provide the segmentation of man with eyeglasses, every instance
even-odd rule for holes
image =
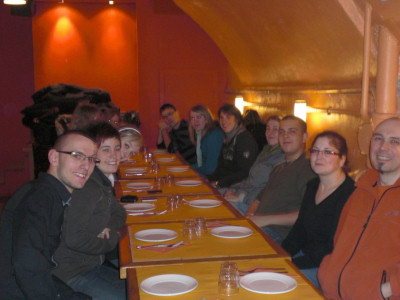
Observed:
[[[97,147],[96,143],[82,131],[70,131],[59,137],[48,154],[50,165],[47,173],[40,173],[38,179],[30,182],[22,187],[9,199],[2,212],[0,220],[0,299],[91,299],[87,295],[75,292],[51,274],[51,270],[57,266],[57,262],[53,259],[53,255],[59,243],[63,220],[64,209],[71,199],[72,190],[82,188],[90,176],[95,166]]]
[[[362,175],[356,183],[356,189],[348,200],[342,212],[334,239],[334,250],[322,260],[318,274],[318,278],[325,296],[329,299],[396,299],[400,298],[400,118],[394,117],[383,121],[377,126],[370,143],[370,160],[373,168]]]
[[[196,153],[196,149],[190,140],[189,133],[189,125],[187,121],[180,118],[179,114],[175,107],[171,104],[167,103],[162,105],[160,109],[161,120],[159,122],[159,131],[157,143],[157,148],[162,149],[167,149],[168,152],[171,153],[179,152],[182,156],[189,164],[193,164],[197,162]]]
[[[304,151],[307,138],[307,126],[305,122],[297,117],[293,116],[286,116],[280,121],[279,128],[279,144],[284,153],[285,161],[274,168],[265,187],[253,201],[246,211],[245,216],[249,218],[279,244],[286,237],[297,218],[302,200],[306,189],[307,182],[316,176],[311,169],[309,161]]]

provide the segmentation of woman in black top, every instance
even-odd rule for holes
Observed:
[[[318,177],[308,182],[307,187],[300,210],[298,219],[288,235],[282,243],[282,247],[290,254],[295,265],[318,287],[317,272],[319,266],[324,256],[330,253],[333,248],[333,239],[342,209],[348,198],[354,189],[354,181],[346,174],[345,170],[347,162],[347,147],[345,139],[337,133],[330,131],[325,131],[316,136],[310,150],[310,159],[311,167]]]

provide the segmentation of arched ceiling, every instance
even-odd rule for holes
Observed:
[[[205,30],[225,55],[241,86],[246,88],[263,89],[296,88],[361,88],[363,52],[364,8],[366,0],[278,0],[173,0],[176,4]],[[373,23],[383,23],[397,35],[400,31],[400,1],[396,0],[367,0],[373,7]],[[376,72],[376,51],[372,51],[370,67],[371,78],[374,79]],[[373,41],[373,49],[377,47],[376,42],[377,27],[375,26]]]

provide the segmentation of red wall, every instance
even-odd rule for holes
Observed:
[[[227,96],[224,91],[228,81],[228,62],[209,36],[189,17],[177,8],[171,0],[136,0],[138,27],[139,81],[140,116],[143,122],[142,129],[148,145],[155,146],[158,131],[159,109],[160,105],[166,102],[170,102],[176,105],[182,116],[186,118],[188,109],[195,104],[202,103],[209,106],[214,113],[222,102],[227,101]]]
[[[36,89],[55,83],[67,83],[94,88],[99,88],[109,91],[113,102],[123,110],[134,109],[139,110],[138,93],[137,48],[136,17],[135,4],[127,4],[111,6],[104,3],[80,4],[67,5],[43,3],[38,3],[36,15],[33,19],[33,34],[35,77],[35,85]]]
[[[22,149],[29,141],[30,137],[30,130],[21,124],[22,114],[19,112],[28,105],[32,104],[31,95],[34,91],[33,62],[32,39],[32,29],[31,18],[11,16],[9,7],[4,5],[1,0],[0,7],[0,142],[0,172],[2,173],[4,168],[9,166],[14,161],[23,160],[24,156]],[[27,180],[27,176],[20,176],[20,182],[12,183],[17,186]],[[2,189],[0,184],[0,196]],[[10,189],[15,190],[11,186]]]

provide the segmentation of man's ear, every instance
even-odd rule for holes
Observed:
[[[54,149],[50,149],[49,153],[48,154],[48,159],[50,163],[50,165],[56,166],[58,165],[59,157],[59,153]]]
[[[303,135],[303,143],[305,144],[308,138],[308,134],[306,131]]]

